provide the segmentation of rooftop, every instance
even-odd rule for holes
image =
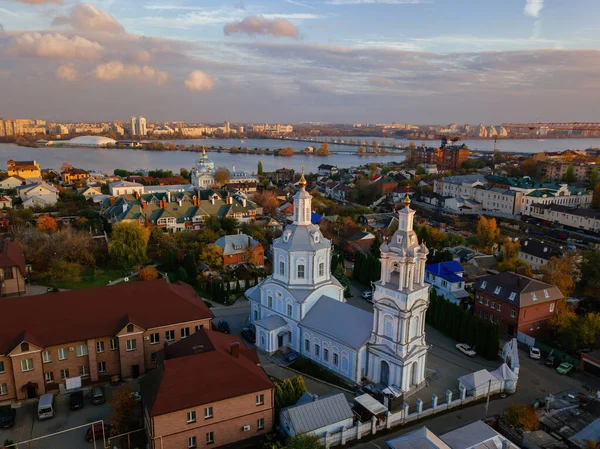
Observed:
[[[448,261],[426,266],[426,271],[447,281],[451,283],[464,282],[464,278],[456,273],[463,273],[464,271],[463,267],[459,263],[455,261]]]
[[[253,249],[260,245],[258,241],[251,237],[245,234],[239,234],[235,235],[227,235],[220,238],[213,243],[223,249],[223,255],[231,255],[236,254],[243,253],[250,247]]]
[[[540,303],[554,301],[565,297],[556,286],[521,275],[510,272],[503,272],[497,274],[489,275],[478,278],[475,284],[475,289],[492,296],[504,302],[516,305],[518,307],[525,307]]]
[[[25,258],[23,252],[21,248],[18,244],[12,242],[5,240],[0,243],[0,268],[7,268],[17,266],[20,272],[24,277],[25,274]]]
[[[302,403],[299,405],[295,405],[282,410],[281,414],[286,417],[297,435],[309,432],[349,419],[353,419],[353,413],[350,407],[343,392],[317,398],[311,402],[307,402],[302,398]]]

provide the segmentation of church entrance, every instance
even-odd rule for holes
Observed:
[[[385,361],[381,361],[380,374],[380,383],[386,387],[389,386],[389,370],[390,372],[389,364]]]
[[[284,345],[284,334],[280,334],[278,337],[278,349],[281,349]]]

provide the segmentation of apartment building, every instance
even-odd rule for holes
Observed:
[[[450,170],[455,171],[460,169],[463,162],[469,158],[470,150],[466,145],[456,146],[458,145],[449,145],[441,148],[433,147],[418,147],[412,148],[407,151],[407,161],[413,166],[426,164],[427,165],[434,165],[439,168],[445,170]]]
[[[520,242],[520,247],[518,257],[521,260],[531,266],[532,269],[537,270],[542,269],[552,257],[559,256],[562,254],[561,250],[557,247],[546,242],[534,239],[525,239]]]
[[[534,337],[543,331],[544,324],[553,317],[556,312],[556,303],[564,297],[562,293],[556,286],[510,272],[501,273],[485,276],[478,278],[475,284],[475,304],[474,313],[485,319],[498,323],[502,331],[511,335],[516,335],[518,331]]]
[[[0,299],[0,316],[5,317],[0,332],[0,403],[34,398],[42,394],[58,390],[60,385],[79,377],[83,385],[109,380],[113,376],[124,378],[135,378],[156,366],[156,354],[162,347],[163,342],[170,344],[186,338],[204,327],[209,327],[213,314],[196,294],[192,287],[184,283],[170,284],[162,279],[152,281],[128,283],[76,291],[65,291],[46,295],[6,298]]]
[[[576,229],[600,233],[600,211],[592,209],[588,209],[577,207],[572,207],[554,204],[534,204],[531,208],[530,216],[547,222],[554,223]]]
[[[0,245],[0,299],[8,296],[21,295],[26,293],[26,285],[25,258],[22,249],[18,244],[5,240]]]
[[[595,168],[600,170],[600,164],[582,161],[581,162],[545,160],[547,161],[538,161],[536,169],[538,178],[545,179],[549,181],[561,181],[566,174],[570,166],[572,166],[575,179],[578,182],[588,182],[591,171]]]
[[[154,449],[178,449],[182,448],[219,447],[244,440],[245,447],[258,447],[261,436],[272,431],[274,407],[273,385],[262,368],[255,349],[246,348],[239,338],[206,329],[202,329],[186,339],[169,346],[157,356],[158,368],[140,380],[144,411],[144,425],[150,447]]]

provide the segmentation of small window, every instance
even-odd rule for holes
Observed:
[[[106,371],[106,362],[104,361],[98,363],[98,372],[101,373],[105,373]]]
[[[338,366],[339,364],[339,357],[337,353],[334,353],[333,356],[333,362],[334,366]]]
[[[268,306],[269,308],[273,308],[273,298],[272,296],[268,296]]]
[[[50,351],[44,351],[43,354],[43,363],[48,363],[52,362],[52,358],[51,353]],[[2,368],[1,370],[0,368],[0,372],[3,372]],[[1,365],[4,362],[0,362]]]
[[[509,296],[509,300],[514,301],[514,300],[516,297],[516,292],[511,292]]]
[[[128,324],[127,327],[127,332],[130,333],[134,332],[134,325],[132,324]]]
[[[191,411],[187,412],[187,423],[191,423],[196,422],[196,411]]]
[[[160,336],[158,332],[150,335],[150,343],[152,344],[156,344],[160,343]]]
[[[175,339],[175,334],[174,330],[170,330],[165,332],[165,336],[167,341],[174,341]]]
[[[533,301],[537,300],[537,297],[535,292],[533,292],[531,293],[532,299],[533,300],[535,300]]]
[[[61,369],[60,373],[61,379],[62,380],[64,381],[65,380],[68,378],[69,378],[69,370],[67,369]]]
[[[282,276],[284,276],[285,272],[285,263],[282,261],[280,261],[279,264],[279,274]]]
[[[137,340],[133,339],[131,339],[126,341],[126,350],[129,351],[133,351],[137,349]]]
[[[190,334],[190,328],[188,327],[181,329],[181,338],[187,338]]]
[[[501,290],[501,287],[499,286],[497,286],[494,291],[494,294],[499,294]]]
[[[213,416],[213,407],[206,407],[204,410],[204,418],[207,419],[212,418]]]
[[[496,308],[495,307],[495,301],[492,301],[491,304],[492,309]]]
[[[88,354],[87,345],[83,344],[82,345],[78,345],[76,348],[76,353],[78,357],[87,356]]]
[[[4,363],[3,361],[0,361],[0,373],[4,373],[5,372],[5,368]]]
[[[96,349],[97,353],[103,353],[105,350],[104,341],[97,341],[96,344]]]
[[[555,303],[551,303],[550,306],[549,310],[551,314],[553,312],[554,312],[555,307]]]
[[[481,286],[482,289],[485,289],[487,286],[487,281],[482,281]]]
[[[263,430],[264,428],[264,418],[259,418],[257,421],[257,430]]]
[[[46,384],[47,383],[53,383],[54,381],[54,373],[52,372],[46,372],[44,375]]]
[[[486,298],[485,301],[485,305],[488,306],[489,306],[489,299]]]
[[[305,341],[305,351],[306,353],[310,353],[310,342],[307,338]]]
[[[288,317],[292,317],[293,312],[293,308],[291,304],[287,304],[287,315]]]
[[[315,356],[318,357],[320,356],[320,346],[317,344],[315,344]]]
[[[114,338],[110,340],[110,350],[113,351],[118,349],[118,339],[116,338]]]
[[[204,325],[202,324],[198,324],[200,325],[196,325],[195,328],[196,332],[197,332],[204,328]]]
[[[502,306],[499,302],[497,305],[497,310],[500,311],[502,310]]]
[[[547,289],[542,290],[544,291],[544,296],[545,298],[549,298],[550,297],[549,293]]]
[[[81,377],[85,377],[89,376],[89,371],[87,367],[85,366],[80,366],[79,369],[79,374]]]
[[[22,359],[21,362],[22,371],[25,372],[34,370],[33,359]]]
[[[0,383],[0,396],[7,395],[8,395],[8,387],[6,383]]]
[[[188,449],[196,448],[197,447],[197,443],[196,436],[190,436],[188,439]]]
[[[151,355],[151,363],[152,365],[156,365],[157,363],[157,357],[156,352],[152,352]]]
[[[320,277],[324,276],[325,266],[324,262],[320,262],[319,265],[319,275]]]
[[[534,329],[534,323],[532,322],[530,326],[530,331],[533,331]]]
[[[256,405],[263,405],[264,403],[264,394],[260,394],[256,396]]]
[[[27,343],[23,343],[19,346],[21,346],[21,352],[25,352],[29,351],[29,344]]]
[[[207,433],[206,434],[206,444],[213,444],[214,442],[214,434],[213,432],[209,432]]]
[[[324,348],[323,353],[323,358],[325,362],[328,362],[329,356],[329,350],[326,348]]]
[[[303,264],[299,264],[297,267],[297,278],[300,279],[304,279],[305,277],[305,267]]]

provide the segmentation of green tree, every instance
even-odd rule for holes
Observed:
[[[598,168],[594,167],[590,172],[588,184],[588,187],[591,191],[595,188],[599,181],[599,175]]]
[[[261,161],[259,161],[257,165],[257,174],[259,175],[263,175],[263,165]]]
[[[197,274],[196,255],[190,251],[185,254],[183,262],[183,268],[185,269],[188,279],[192,280],[196,278]]]
[[[188,278],[188,275],[186,269],[182,266],[180,266],[176,272],[177,280],[184,282],[187,282]]]
[[[302,376],[294,376],[291,381],[294,388],[294,393],[297,403],[297,401],[307,390]]]
[[[563,177],[563,181],[567,183],[571,183],[575,181],[575,175],[574,166],[570,163],[567,168],[567,170],[564,176]]]
[[[135,398],[132,394],[132,390],[128,385],[124,385],[112,393],[112,396],[109,405],[112,410],[111,421],[114,430],[114,434],[121,434],[132,430],[134,423],[132,419],[135,410],[138,406]]]
[[[150,234],[149,230],[140,226],[136,223],[130,222],[121,222],[114,226],[112,232],[111,240],[108,248],[110,256],[120,265],[126,268],[129,268],[142,263],[147,259],[147,247]]]
[[[82,281],[80,275],[83,267],[77,263],[59,259],[51,261],[47,270],[43,274],[44,278],[51,283],[77,283]]]
[[[285,446],[286,449],[320,449],[324,447],[320,443],[320,438],[315,435],[309,435],[305,434],[303,435],[299,435],[289,438]]]
[[[600,300],[600,251],[593,251],[592,250],[583,252],[580,272],[581,270],[581,277],[580,286],[583,290],[583,294],[587,297],[594,300]]]

